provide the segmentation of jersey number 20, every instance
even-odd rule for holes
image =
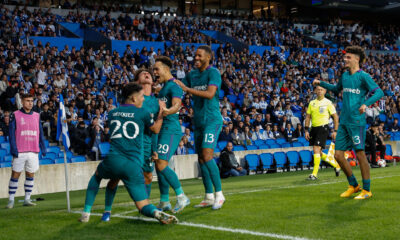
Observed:
[[[134,139],[138,136],[139,132],[139,127],[136,122],[130,121],[126,121],[122,126],[122,134],[121,131],[119,131],[121,127],[121,122],[118,120],[112,120],[111,123],[111,125],[116,124],[114,130],[111,135],[111,139],[117,138],[121,138],[123,137],[129,139]],[[127,128],[129,124],[132,124],[134,127],[135,131],[133,135],[129,135]]]

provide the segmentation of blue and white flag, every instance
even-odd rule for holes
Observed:
[[[68,127],[67,123],[66,114],[63,97],[62,94],[59,94],[59,102],[60,104],[58,114],[57,129],[57,133],[56,138],[59,142],[62,135],[62,141],[64,146],[66,150],[69,149],[70,145],[70,141],[68,131]]]

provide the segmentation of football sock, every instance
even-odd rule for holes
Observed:
[[[154,218],[152,217],[154,217],[154,212],[158,210],[157,209],[154,205],[150,204],[149,204],[145,206],[139,211],[145,216],[150,217]]]
[[[97,193],[98,192],[101,179],[102,178],[98,177],[94,174],[91,178],[89,182],[88,187],[86,193],[86,197],[85,201],[84,212],[89,213],[90,213],[92,207],[96,197]]]
[[[146,190],[147,195],[148,193],[148,198],[150,198],[151,189],[151,185],[153,184],[149,183],[151,184],[145,184]]]
[[[202,176],[203,186],[204,184],[206,194],[213,194],[213,184],[211,180],[211,177],[209,171],[207,167],[204,163],[200,163],[200,167]]]
[[[164,176],[168,183],[174,190],[177,196],[178,195],[183,194],[183,191],[180,182],[176,173],[168,166],[161,171],[161,174],[164,175]]]
[[[118,186],[117,186],[113,189],[112,189],[107,186],[106,188],[105,199],[105,211],[107,211],[111,212],[112,206],[117,190]]]
[[[34,178],[26,177],[25,184],[24,182],[25,194],[25,200],[29,200],[31,196],[32,191],[34,184]]]
[[[221,181],[220,176],[219,169],[214,159],[210,159],[212,160],[205,162],[206,167],[208,168],[212,183],[213,183],[215,190],[215,192],[218,192],[222,190]]]
[[[363,184],[363,189],[367,191],[370,191],[370,186],[371,180],[369,179],[364,179],[362,180]]]
[[[9,199],[10,201],[14,201],[16,190],[17,192],[18,184],[18,179],[10,178],[9,185]]]
[[[323,153],[322,152],[321,158],[323,161],[328,162],[331,166],[335,168],[339,168],[339,165],[338,164],[334,158],[329,159],[327,158],[327,154]]]
[[[318,173],[321,160],[321,155],[319,154],[315,154],[313,155],[314,157],[314,166],[313,170],[312,175],[317,176]]]
[[[169,200],[169,185],[166,180],[163,174],[161,174],[161,172],[157,170],[156,172],[158,177],[158,184],[160,192],[160,201],[163,202],[168,202]]]
[[[358,183],[353,173],[351,176],[347,177],[349,184],[354,187],[358,186]]]

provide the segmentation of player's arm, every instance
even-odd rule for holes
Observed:
[[[215,96],[216,92],[222,81],[221,78],[219,71],[215,70],[214,72],[214,70],[210,72],[208,85],[206,90],[199,90],[192,88],[188,87],[184,84],[182,82],[178,83],[177,81],[177,84],[181,86],[182,90],[188,93],[202,98],[211,99]]]
[[[343,88],[342,83],[342,79],[341,77],[336,85],[330,84],[326,82],[315,79],[313,82],[313,85],[318,85],[330,91],[331,91],[336,94],[340,94],[339,93],[342,89]]]
[[[18,151],[16,141],[15,130],[16,132],[16,123],[15,116],[12,112],[12,114],[10,114],[9,134],[10,150],[11,154],[15,157],[18,157]]]
[[[304,125],[305,133],[305,137],[307,141],[308,139],[308,142],[310,138],[309,131],[311,116],[308,112],[307,110],[307,112],[305,122],[305,127]]]
[[[149,115],[150,119],[149,120],[150,124],[149,128],[153,133],[158,134],[160,131],[162,126],[163,120],[163,111],[165,108],[165,103],[161,101],[159,101],[160,109],[159,113],[155,121]]]
[[[384,96],[384,94],[382,90],[380,88],[374,81],[370,76],[369,74],[365,74],[365,76],[363,79],[366,86],[370,93],[371,91],[372,95],[372,96],[366,100],[359,110],[361,115],[363,113],[364,113],[366,109],[366,107],[371,105],[377,101]]]
[[[169,108],[164,108],[163,111],[163,116],[166,116],[177,113],[180,110],[182,102],[181,98],[178,96],[174,96],[172,99],[172,106]]]

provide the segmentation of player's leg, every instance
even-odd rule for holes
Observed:
[[[214,149],[216,146],[219,135],[222,128],[222,124],[214,124],[204,127],[204,137],[202,143],[202,160],[207,168],[215,191],[215,200],[212,208],[215,210],[220,209],[225,201],[224,195],[223,195],[219,168],[218,167],[214,159]]]
[[[143,173],[145,180],[146,191],[148,195],[148,198],[150,198],[151,188],[151,186],[153,178],[152,172],[154,171],[154,164],[151,152],[151,150],[147,152],[145,148],[144,153],[144,163],[142,169],[143,169]],[[156,153],[155,155],[157,155]]]
[[[356,126],[351,128],[350,127],[353,138],[352,137],[353,143],[353,148],[355,149],[357,158],[359,162],[362,178],[363,185],[363,189],[362,192],[354,199],[364,199],[372,197],[372,195],[370,187],[371,183],[370,176],[370,167],[364,151],[365,147],[365,142],[366,130],[365,126]]]
[[[346,127],[341,124],[339,126],[335,144],[335,158],[338,163],[345,174],[349,183],[349,188],[339,196],[344,197],[349,197],[353,194],[361,190],[358,183],[352,171],[351,167],[344,154],[346,150],[351,149],[352,145],[352,139],[350,134]]]
[[[121,179],[123,181],[126,188],[130,196],[135,203],[140,213],[148,217],[155,218],[164,224],[175,223],[178,221],[175,216],[167,214],[157,209],[154,205],[149,203],[149,202],[144,183],[144,178],[142,173],[142,169],[133,162],[127,164],[126,170]]]
[[[145,180],[146,193],[148,194],[148,198],[150,198],[151,189],[152,181],[153,177],[152,172],[143,171],[145,172],[143,172]]]
[[[103,215],[101,219],[101,220],[106,222],[110,221],[112,206],[118,187],[119,179],[110,179],[108,183],[107,182],[105,197],[105,207]]]
[[[96,171],[89,181],[86,193],[84,209],[81,218],[78,220],[82,222],[87,222],[89,221],[91,209],[94,203],[97,194],[99,189],[100,183],[103,178],[112,178],[111,175],[107,169],[104,165],[104,162],[101,162],[98,166]]]
[[[28,152],[30,153],[26,153],[26,157],[28,158],[26,161],[26,166],[25,177],[26,177],[24,185],[25,191],[25,195],[24,206],[35,206],[36,204],[31,201],[31,194],[33,189],[34,183],[34,174],[39,168],[39,162],[38,153]]]
[[[14,207],[14,204],[15,196],[18,186],[18,181],[21,174],[25,169],[26,162],[28,158],[26,153],[19,153],[18,157],[14,157],[12,163],[12,172],[11,177],[9,183],[9,199],[8,203],[6,207],[7,208],[9,209]]]
[[[163,175],[164,178],[159,179],[163,182],[165,180],[174,190],[176,194],[177,198],[177,202],[172,212],[178,212],[182,211],[184,207],[190,204],[190,200],[185,195],[177,175],[168,165],[168,163],[171,158],[176,151],[177,148],[182,135],[178,134],[159,134],[158,151],[158,160],[156,160],[156,169],[158,175]]]

